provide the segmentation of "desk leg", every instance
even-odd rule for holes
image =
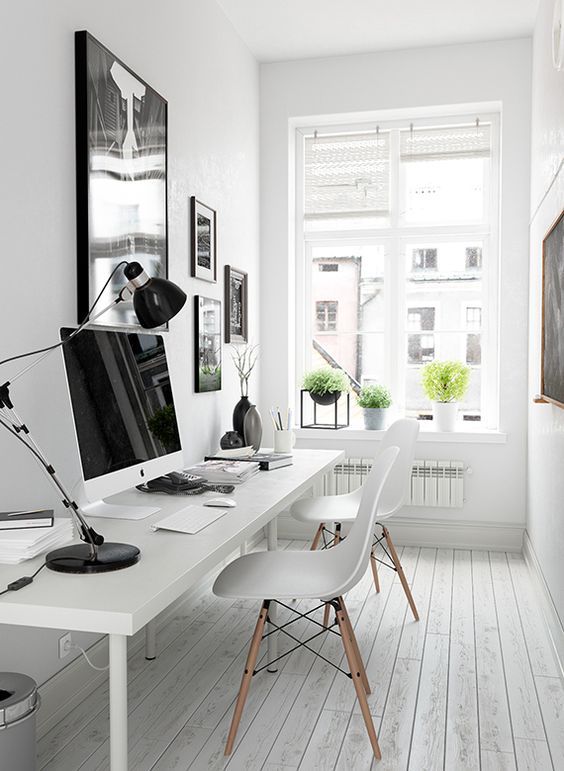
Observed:
[[[127,700],[127,637],[123,635],[109,634],[109,666],[110,736],[110,771],[128,771],[128,723]]]
[[[269,551],[276,551],[278,547],[278,542],[277,519],[273,518],[267,525],[267,547]],[[278,655],[277,634],[272,634],[267,638],[268,650],[268,662],[274,661]],[[269,617],[272,622],[276,624],[277,611],[277,607],[276,603],[271,603],[269,610]],[[267,671],[275,674],[278,670],[277,664],[273,664],[272,668],[268,667]],[[276,599],[274,598],[264,598],[267,599]]]
[[[145,656],[146,660],[152,660],[156,659],[156,622],[154,618],[145,625]]]

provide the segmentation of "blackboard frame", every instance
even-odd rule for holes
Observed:
[[[541,343],[541,399],[564,409],[564,376],[555,384],[554,370],[564,373],[564,209],[551,226],[543,240],[542,251],[542,320]]]

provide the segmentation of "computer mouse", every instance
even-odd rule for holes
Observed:
[[[204,501],[203,505],[206,506],[232,508],[237,506],[236,501],[230,498],[214,498]]]

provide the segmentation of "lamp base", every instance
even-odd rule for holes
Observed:
[[[56,572],[80,574],[87,573],[98,573],[118,570],[132,566],[139,560],[140,550],[133,545],[118,543],[104,543],[97,547],[97,559],[89,559],[90,553],[90,545],[83,543],[53,550],[46,555],[46,564],[48,568]]]

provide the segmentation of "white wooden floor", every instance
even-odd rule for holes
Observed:
[[[133,771],[178,769],[196,771],[212,769],[286,771],[297,768],[307,771],[315,769],[446,771],[564,770],[564,689],[522,556],[514,554],[407,548],[399,551],[420,612],[420,623],[413,621],[395,572],[381,568],[381,595],[374,593],[370,571],[346,599],[372,687],[370,703],[384,759],[374,764],[351,681],[303,648],[282,661],[277,675],[262,672],[254,678],[233,755],[226,761],[223,749],[249,641],[259,608],[251,604],[219,600],[210,594],[186,603],[158,634],[158,660],[145,662],[142,649],[129,659],[130,767]],[[39,742],[39,767],[51,771],[90,771],[109,768],[107,689],[106,684]],[[341,657],[340,640],[333,635],[324,635],[321,650],[325,657]],[[306,548],[302,542],[283,542],[281,548]],[[283,651],[293,644],[280,641]]]

